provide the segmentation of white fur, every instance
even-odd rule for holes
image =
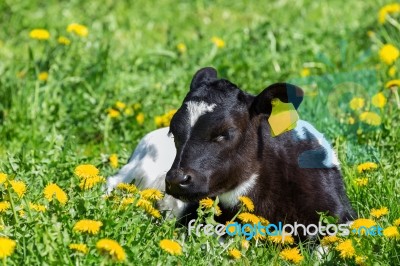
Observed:
[[[302,140],[306,140],[306,134],[305,129],[313,135],[318,141],[318,142],[326,152],[326,157],[324,161],[322,162],[325,166],[329,168],[332,167],[339,167],[340,164],[336,154],[334,150],[333,150],[331,146],[325,138],[324,135],[317,130],[309,123],[303,120],[299,120],[295,129],[294,130],[301,141]]]
[[[224,193],[218,196],[221,203],[223,205],[226,207],[234,207],[237,203],[238,205],[238,197],[245,195],[252,190],[256,183],[257,177],[258,179],[258,174],[255,174],[251,175],[249,179],[248,179],[232,190]]]
[[[176,154],[176,150],[173,139],[168,136],[169,128],[161,128],[147,134],[140,142],[126,165],[122,167],[116,175],[112,176],[107,179],[107,193],[109,193],[120,183],[131,183],[135,178],[135,183],[140,189],[155,188],[165,192],[165,176],[167,172],[171,167]],[[159,202],[161,210],[167,210],[171,211],[173,215],[178,216],[182,212],[185,205],[182,201],[176,199],[166,194],[164,198],[161,202]]]
[[[216,104],[212,104],[210,105],[202,101],[199,102],[189,101],[185,104],[187,105],[187,109],[189,114],[189,118],[191,127],[193,127],[197,121],[199,117],[203,115],[208,112],[212,112],[216,106]]]

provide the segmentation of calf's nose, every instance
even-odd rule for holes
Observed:
[[[184,187],[188,186],[191,182],[192,181],[192,177],[189,173],[185,173],[183,170],[179,169],[175,170],[171,170],[167,173],[165,181],[166,181],[166,186],[169,188],[178,186],[180,187]]]

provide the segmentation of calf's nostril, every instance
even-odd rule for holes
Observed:
[[[185,186],[189,184],[191,180],[192,177],[189,175],[184,175],[182,181],[180,182],[180,186]]]

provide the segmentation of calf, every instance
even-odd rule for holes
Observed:
[[[345,192],[338,161],[334,152],[323,136],[310,123],[299,120],[294,129],[275,136],[271,132],[271,127],[268,121],[273,108],[272,101],[278,98],[281,102],[290,103],[297,109],[302,101],[303,91],[294,85],[283,83],[273,84],[256,96],[248,94],[226,79],[218,79],[216,70],[212,68],[203,68],[195,74],[182,105],[171,120],[170,127],[154,131],[145,136],[138,146],[128,163],[121,171],[107,181],[109,192],[120,182],[130,182],[136,177],[140,187],[156,187],[165,191],[168,195],[161,204],[161,209],[169,209],[178,217],[189,216],[189,220],[196,214],[195,209],[199,200],[206,197],[219,197],[223,215],[219,219],[220,223],[232,218],[239,208],[238,196],[247,196],[253,200],[255,207],[255,214],[262,216],[275,223],[281,221],[287,223],[317,224],[319,220],[318,212],[328,212],[329,215],[338,217],[340,222],[351,220],[354,214]]]

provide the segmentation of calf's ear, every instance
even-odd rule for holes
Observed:
[[[250,110],[256,114],[261,114],[261,113],[265,114],[270,115],[272,110],[272,99],[278,99],[282,102],[288,103],[292,103],[296,110],[299,106],[302,101],[304,93],[302,89],[294,85],[287,83],[275,83],[263,90],[260,94],[255,97]]]
[[[197,71],[193,77],[192,81],[191,82],[190,89],[192,90],[197,88],[204,84],[206,84],[212,81],[217,79],[217,72],[214,68],[210,67],[206,67]]]

